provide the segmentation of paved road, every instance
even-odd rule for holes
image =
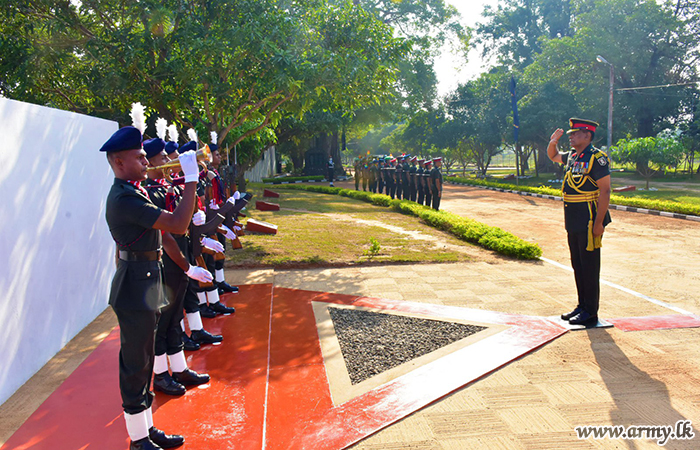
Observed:
[[[604,234],[601,277],[646,295],[688,310],[696,314],[700,313],[700,272],[697,265],[700,260],[700,224],[695,222],[621,211],[611,211],[613,221]],[[542,248],[544,257],[568,265],[569,257],[563,225],[563,207],[562,202],[449,184],[444,187],[442,209],[500,227],[526,240],[538,243]]]

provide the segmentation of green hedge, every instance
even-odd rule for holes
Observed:
[[[463,240],[497,252],[504,255],[521,259],[538,259],[542,254],[541,248],[536,244],[527,242],[499,228],[486,225],[482,223],[444,211],[437,211],[424,205],[420,205],[412,201],[393,199],[386,195],[326,186],[302,185],[288,185],[281,188],[309,191],[343,196],[371,203],[378,206],[389,207],[399,212],[418,217],[431,226],[450,233]]]
[[[325,177],[321,175],[317,176],[312,176],[290,177],[264,178],[262,179],[263,183],[279,184],[283,182],[294,182],[298,181],[302,182],[309,181],[320,181],[325,179]]]
[[[700,215],[700,206],[687,203],[664,200],[657,200],[638,197],[628,197],[612,194],[611,197],[611,204],[676,213],[690,215]],[[535,193],[540,194],[557,196],[561,197],[562,194],[560,189],[547,187],[517,186],[511,184],[457,177],[451,177],[449,181],[477,186],[483,186],[515,191]]]

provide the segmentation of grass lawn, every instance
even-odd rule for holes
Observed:
[[[248,217],[278,225],[278,233],[274,235],[257,235],[249,234],[240,238],[244,249],[234,250],[227,246],[227,267],[274,267],[335,266],[380,263],[417,263],[454,262],[472,260],[476,252],[487,252],[422,223],[419,219],[348,198],[272,187],[277,192],[281,194],[280,199],[263,199],[280,204],[281,210],[276,212],[258,211],[254,209],[256,200],[262,200],[262,187],[249,184],[249,191],[256,195],[245,213]],[[370,254],[371,237],[379,243],[379,250],[374,254]]]

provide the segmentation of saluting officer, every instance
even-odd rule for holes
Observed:
[[[578,294],[578,304],[574,310],[561,316],[562,320],[567,320],[572,324],[595,325],[598,320],[599,299],[600,251],[605,226],[611,221],[608,209],[610,199],[611,187],[609,161],[606,154],[591,145],[598,123],[589,120],[570,118],[570,128],[567,132],[572,151],[564,153],[558,152],[557,143],[565,131],[558,129],[552,134],[548,147],[548,156],[554,162],[566,165],[563,187],[565,227]]]
[[[189,225],[194,207],[198,172],[195,152],[190,152],[180,155],[179,160],[185,176],[185,187],[181,202],[172,213],[155,206],[140,182],[146,178],[147,160],[142,145],[142,132],[145,128],[145,120],[140,129],[129,125],[116,131],[99,151],[106,152],[108,161],[115,175],[106,203],[106,219],[117,248],[117,268],[112,282],[109,302],[119,320],[121,345],[119,359],[120,389],[131,450],[150,450],[181,445],[185,439],[181,436],[166,434],[154,427],[151,409],[153,393],[149,390],[154,361],[154,343],[160,308],[167,305],[163,287],[161,230],[178,234],[184,233]]]

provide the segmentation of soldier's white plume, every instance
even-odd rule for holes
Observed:
[[[142,104],[137,102],[131,104],[131,124],[137,129],[141,132],[141,136],[146,130],[146,115],[145,111],[146,109]]]
[[[162,118],[158,118],[155,123],[156,133],[159,139],[165,140],[166,138],[166,133],[168,125],[166,120]]]
[[[176,124],[172,124],[168,126],[168,132],[169,140],[177,143],[179,138],[179,135]]]
[[[197,133],[193,128],[189,128],[187,131],[187,134],[190,141],[194,141],[198,143],[199,143]]]
[[[211,143],[214,144],[218,144],[218,135],[216,131],[212,131],[210,132],[211,138]]]

